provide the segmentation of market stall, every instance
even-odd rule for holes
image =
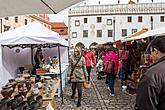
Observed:
[[[16,75],[18,72],[18,68],[28,64],[32,64],[33,66],[34,60],[33,62],[34,54],[34,53],[38,47],[42,48],[43,54],[45,58],[56,56],[58,57],[59,61],[59,68],[58,72],[60,79],[63,79],[62,78],[62,70],[66,70],[68,66],[68,42],[61,38],[58,33],[51,31],[38,22],[32,22],[25,26],[0,34],[0,67],[1,65],[0,72],[0,76],[1,74],[0,81],[0,87],[4,86],[8,81],[8,79],[12,79],[16,77]],[[63,87],[63,81],[61,80],[61,90]]]
[[[124,42],[129,41],[141,39],[147,38],[151,36],[161,35],[165,34],[165,27],[160,27],[162,28],[158,28],[156,29],[150,30],[142,34],[138,35],[137,36],[124,39],[122,39]]]

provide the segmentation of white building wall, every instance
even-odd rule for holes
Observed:
[[[76,45],[79,42],[83,43],[86,47],[88,47],[94,42],[99,43],[112,42],[121,39],[122,35],[122,29],[127,29],[127,36],[132,34],[132,29],[137,29],[137,31],[139,31],[145,28],[146,29],[151,30],[151,28],[155,29],[157,28],[164,27],[165,25],[165,20],[164,22],[160,22],[160,16],[164,16],[165,18],[165,8],[164,10],[165,3],[159,4],[161,3],[155,4],[150,3],[148,4],[142,4],[114,5],[105,5],[77,7],[75,7],[71,9],[69,17],[70,35],[70,44]],[[111,37],[108,37],[108,34],[107,30],[109,29],[114,30],[115,27],[115,38]],[[97,29],[102,30],[102,37],[97,38]],[[83,30],[88,30],[88,38],[83,38]],[[113,25],[107,25],[107,19],[112,19],[112,24]],[[75,26],[75,20],[80,20],[80,26]],[[72,32],[77,32],[77,38],[72,38]],[[102,17],[102,21],[101,23],[97,23],[97,17]],[[132,22],[128,23],[128,16],[132,16]],[[142,16],[142,22],[138,22],[138,16]],[[88,18],[88,23],[84,25],[84,18]],[[153,18],[153,27],[151,26],[152,24],[151,19],[151,15]],[[94,25],[94,28],[91,28],[91,25]],[[113,20],[116,20],[114,24]]]

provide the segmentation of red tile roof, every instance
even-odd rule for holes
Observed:
[[[52,24],[52,28],[55,29],[64,28],[68,28],[65,24],[64,22],[53,22]]]
[[[67,35],[68,33],[68,27],[63,23],[65,22],[53,22],[52,25],[51,29],[53,30],[51,31],[54,31],[60,34],[61,35]]]
[[[137,4],[133,1],[131,0],[127,3],[130,4]]]

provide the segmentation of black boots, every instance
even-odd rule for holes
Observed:
[[[74,95],[71,95],[71,99],[74,99]]]
[[[81,103],[78,102],[77,105],[77,107],[81,107]]]

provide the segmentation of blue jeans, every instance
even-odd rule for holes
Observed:
[[[115,79],[115,75],[107,74],[108,85],[109,85],[111,92],[111,94],[114,94],[114,87]]]

